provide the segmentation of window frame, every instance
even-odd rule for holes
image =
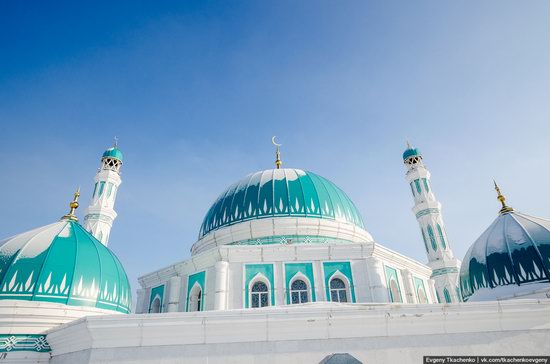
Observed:
[[[269,280],[265,276],[261,274],[257,274],[250,282],[248,286],[248,292],[247,292],[249,300],[249,308],[257,308],[270,307],[271,305],[271,286]],[[252,289],[256,283],[263,283],[268,289],[264,292],[252,292]],[[259,307],[254,307],[252,298],[254,294],[259,294]],[[261,304],[261,294],[267,294],[267,305],[263,306]]]

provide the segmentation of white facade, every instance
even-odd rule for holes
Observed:
[[[403,302],[408,303],[436,303],[434,283],[430,278],[432,273],[431,268],[375,243],[368,232],[348,224],[308,218],[276,218],[270,219],[254,220],[218,230],[207,235],[194,244],[192,257],[141,277],[136,313],[154,312],[155,297],[159,297],[161,312],[186,311],[196,310],[198,306],[188,304],[193,302],[198,292],[192,288],[199,284],[202,300],[200,310],[221,310],[251,307],[250,301],[251,285],[257,280],[262,280],[269,288],[268,292],[269,306],[281,306],[290,304],[291,284],[294,278],[300,276],[307,286],[308,302],[321,302],[330,301],[330,283],[332,277],[339,277],[344,283],[348,302],[367,303]],[[249,245],[234,245],[233,241],[266,236],[284,236],[271,244]],[[298,234],[311,236],[310,241],[293,241],[284,237]],[[315,236],[324,236],[320,242]]]

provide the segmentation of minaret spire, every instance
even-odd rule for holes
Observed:
[[[407,169],[406,178],[410,185],[415,204],[412,210],[415,215],[420,227],[428,259],[428,265],[432,270],[432,279],[434,280],[436,293],[438,301],[442,303],[461,302],[462,300],[458,284],[458,275],[460,263],[454,256],[450,246],[441,211],[441,204],[434,195],[430,180],[431,174],[423,163],[423,159],[419,149],[412,147],[407,141],[407,148],[403,154],[403,160]]]
[[[74,194],[74,198],[73,199],[69,205],[70,209],[69,213],[63,216],[62,219],[74,221],[78,221],[78,219],[75,214],[75,210],[79,207],[78,200],[78,199],[80,195],[80,187],[78,187]]]
[[[121,181],[120,169],[123,163],[123,157],[122,153],[118,147],[118,138],[115,137],[113,146],[104,152],[101,159],[101,165],[95,177],[95,186],[91,201],[86,213],[84,220],[84,227],[97,239],[106,246],[108,243],[109,237],[113,222],[116,218],[117,214],[114,208],[116,197]]]
[[[507,206],[505,202],[506,200],[505,196],[503,195],[502,194],[499,187],[494,179],[493,178],[494,186],[494,187],[497,193],[497,199],[501,202],[502,206],[501,210],[500,211],[501,214],[507,213],[513,211],[513,208]]]
[[[280,149],[281,144],[276,143],[275,138],[276,140],[276,136],[273,136],[272,139],[272,144],[276,146],[276,162],[275,160],[276,168],[279,169],[280,169],[281,165],[282,165]]]

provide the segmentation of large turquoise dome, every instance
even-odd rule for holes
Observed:
[[[486,300],[499,299],[532,291],[536,291],[541,285],[547,286],[550,281],[550,221],[520,213],[505,206],[504,210],[482,235],[477,239],[467,252],[462,262],[460,277],[460,282],[462,294],[465,300]]]
[[[210,232],[231,225],[250,220],[277,217],[309,217],[333,220],[348,223],[364,229],[363,221],[359,212],[351,200],[343,191],[330,181],[316,174],[298,169],[271,169],[253,173],[236,182],[220,195],[211,207],[205,217],[200,229],[199,238],[201,238]]]
[[[68,219],[64,219],[55,223],[20,234],[0,242],[0,299],[8,299],[49,302],[77,306],[88,306],[125,313],[130,312],[131,298],[131,288],[122,265],[116,256],[75,221]]]

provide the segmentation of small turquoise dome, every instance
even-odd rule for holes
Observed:
[[[15,300],[42,301],[77,306],[88,306],[125,313],[130,312],[131,298],[131,288],[123,266],[113,253],[76,222],[64,219],[55,223],[20,234],[0,242],[0,300],[10,299]]]
[[[409,148],[405,150],[403,154],[403,159],[405,160],[410,157],[413,156],[420,156],[421,154],[419,149],[417,148]]]
[[[307,172],[299,169],[271,169],[253,173],[236,182],[221,194],[209,210],[204,219],[200,230],[199,239],[213,230],[250,220],[275,217],[307,217],[327,219],[349,223],[364,229],[363,221],[359,212],[349,197],[339,188],[334,184],[326,179],[311,172]]]
[[[122,163],[123,159],[123,155],[119,148],[115,146],[106,150],[103,154],[102,158],[112,158],[120,160]]]
[[[482,300],[499,299],[502,295],[511,296],[520,291],[525,293],[527,285],[531,285],[534,291],[537,283],[550,283],[550,221],[545,219],[531,216],[514,211],[510,211],[501,214],[475,242],[470,248],[463,259],[460,274],[460,285],[464,300]],[[502,286],[510,286],[504,290]]]

